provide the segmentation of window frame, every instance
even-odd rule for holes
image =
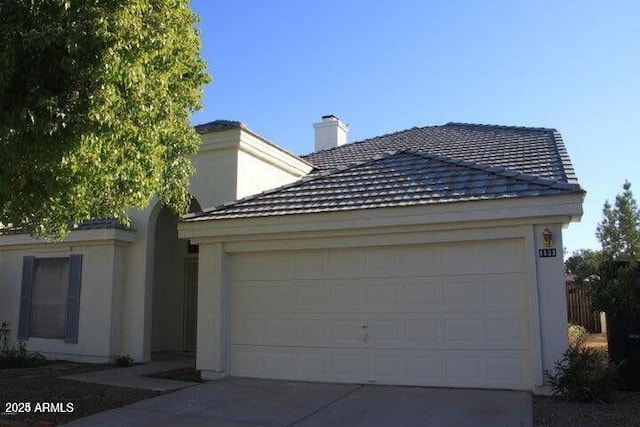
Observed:
[[[27,340],[31,338],[60,340],[64,339],[64,342],[74,344],[78,342],[79,319],[80,309],[80,294],[82,274],[82,254],[72,254],[66,257],[61,257],[55,256],[47,257],[23,256],[23,263],[22,280],[18,329],[18,340]],[[30,334],[31,324],[31,316],[32,300],[35,277],[36,260],[46,258],[68,258],[68,280],[66,292],[64,338],[43,338],[34,336]]]

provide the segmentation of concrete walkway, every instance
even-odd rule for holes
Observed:
[[[193,386],[198,383],[147,377],[145,375],[179,369],[189,367],[194,367],[195,362],[193,358],[180,358],[176,360],[153,361],[140,365],[123,368],[77,374],[61,377],[67,379],[115,386],[128,387],[161,391],[170,391]]]
[[[192,387],[78,420],[66,425],[73,426],[231,426],[241,427],[256,426],[294,426],[303,427],[326,426],[427,426],[532,427],[532,398],[530,393],[517,391],[404,387],[296,382],[226,377],[222,379],[196,385]]]

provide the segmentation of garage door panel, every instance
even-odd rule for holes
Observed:
[[[404,321],[405,338],[407,345],[421,348],[426,346],[433,347],[435,343],[437,343],[439,335],[439,323],[438,319],[410,319]]]
[[[331,356],[328,354],[297,352],[298,364],[298,372],[306,373],[313,377],[320,378],[330,376],[332,363]]]
[[[524,275],[512,274],[507,275],[491,275],[484,278],[484,304],[493,304],[497,305],[498,309],[502,308],[507,304],[512,305],[521,309],[526,309],[527,298],[526,297],[527,290]]]
[[[264,288],[264,304],[267,306],[275,307],[277,311],[285,310],[289,307],[297,305],[298,301],[296,289],[286,285],[282,285],[278,283]]]
[[[401,283],[404,303],[407,310],[419,312],[426,311],[443,305],[443,286],[442,279],[438,278],[426,278],[418,277],[411,279],[404,279]]]
[[[237,282],[233,290],[232,307],[232,311],[236,312],[241,311],[241,312],[254,311],[263,306],[262,295],[263,287]]]
[[[457,305],[461,304],[468,305],[473,304],[478,305],[482,303],[483,279],[481,276],[475,278],[446,280],[443,284],[443,303],[446,304]]]
[[[445,386],[530,388],[529,359],[528,287],[523,242],[518,240],[502,240],[487,242],[462,242],[453,244],[309,251],[231,254],[231,371],[233,375],[306,380]],[[285,264],[300,263],[286,271]],[[249,271],[238,274],[246,265],[250,265]],[[268,264],[278,264],[278,268],[270,268]]]
[[[362,320],[358,319],[335,319],[330,321],[330,327],[331,333],[330,344],[341,346],[362,346],[363,342],[363,335]]]
[[[478,356],[462,355],[456,355],[445,359],[445,377],[455,381],[472,382],[478,382],[482,376],[482,358]]]
[[[456,311],[458,305],[468,309],[472,304],[475,311],[504,311],[506,305],[511,305],[519,311],[527,309],[526,283],[524,274],[503,274],[505,275],[468,276],[434,280],[419,277],[395,279],[394,286],[382,284],[394,278],[370,279],[347,279],[343,281],[296,281],[285,283],[281,281],[265,281],[235,282],[232,294],[232,307],[233,311],[286,313],[324,311],[340,312],[345,310],[393,312],[400,310],[407,312],[439,311],[443,312]]]
[[[450,275],[479,274],[482,270],[480,266],[480,262],[479,255],[480,251],[478,243],[474,243],[460,242],[462,243],[448,244],[442,248],[443,253],[442,257],[443,263],[443,275]]]
[[[286,317],[273,318],[267,313],[251,316],[237,317],[232,326],[232,344],[285,345],[293,345],[306,347],[323,346],[340,346],[352,348],[419,348],[469,350],[476,349],[528,349],[527,329],[528,325],[516,312],[495,314],[472,314],[462,313],[449,313],[443,318],[441,313],[411,314],[344,313],[340,316],[331,318],[302,314]]]
[[[482,272],[488,274],[521,272],[526,270],[524,251],[524,246],[518,241],[511,240],[511,241],[500,240],[498,241],[488,241],[482,243],[480,249]]]
[[[402,300],[402,288],[396,285],[385,284],[387,285],[373,285],[365,286],[364,291],[365,297],[363,303],[368,306],[394,306],[400,304]]]
[[[385,383],[390,382],[394,382],[398,379],[404,377],[404,358],[396,355],[368,355],[367,361],[369,374],[369,381],[373,381]]]
[[[479,351],[472,354],[458,351],[430,351],[416,350],[399,352],[395,350],[376,350],[366,353],[345,349],[315,348],[314,349],[296,348],[241,346],[232,347],[231,357],[234,362],[232,375],[268,378],[285,378],[293,380],[355,382],[407,385],[455,386],[470,387],[486,387],[489,382],[493,387],[518,388],[527,381],[528,363],[528,352],[513,352]]]
[[[289,319],[268,319],[264,321],[264,333],[263,337],[266,342],[276,342],[285,344],[293,342],[295,338],[295,329],[294,331],[295,324]]]
[[[400,257],[401,272],[403,272],[403,276],[410,277],[417,275],[439,276],[443,274],[443,258],[442,247],[437,245],[431,245],[427,246],[413,246],[407,247],[408,250],[402,251]]]
[[[328,279],[345,278],[360,278],[366,270],[364,255],[356,250],[337,249],[332,251],[327,255],[329,268],[324,273],[323,271],[322,276]]]
[[[441,357],[435,356],[419,355],[417,356],[408,356],[406,360],[406,377],[412,379],[418,383],[437,384],[436,380],[441,379],[441,374],[443,370]]]
[[[329,305],[333,307],[355,306],[359,306],[361,303],[360,290],[360,286],[356,285],[352,285],[334,286],[329,285],[330,289],[329,293],[330,293]]]
[[[329,343],[330,331],[330,325],[325,319],[301,319],[296,322],[296,332],[297,330],[296,339],[297,337],[296,343],[300,343],[302,345],[310,345],[312,346],[325,345]]]
[[[486,341],[487,341],[493,344],[498,343],[507,343],[513,347],[518,345],[525,346],[529,343],[524,342],[523,337],[526,337],[526,323],[519,317],[504,318],[490,318],[485,321],[486,337]]]
[[[513,357],[494,357],[487,360],[487,377],[497,381],[513,381],[514,379],[522,381],[525,379],[527,366],[523,358]]]
[[[317,284],[312,284],[302,283],[297,288],[297,303],[300,308],[306,311],[317,309],[325,308],[327,304],[327,292],[324,286]]]
[[[481,341],[480,332],[481,334],[480,320],[474,318],[472,319],[448,319],[444,321],[444,338],[446,343],[452,345],[468,344],[470,343],[475,346]]]
[[[365,340],[369,347],[388,346],[396,347],[403,344],[404,338],[403,327],[404,329],[403,321],[400,319],[391,319],[387,320],[378,319],[374,320],[366,320]]]
[[[387,248],[373,248],[364,252],[364,267],[367,272],[368,276],[378,277],[376,276],[387,274],[391,271],[400,271],[400,261],[401,263],[400,254],[396,251],[390,250]]]

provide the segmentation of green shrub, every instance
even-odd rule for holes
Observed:
[[[39,353],[26,350],[25,343],[21,341],[11,346],[6,346],[0,349],[0,369],[21,368],[39,366],[46,364],[47,362],[44,356]]]
[[[132,365],[134,361],[134,359],[128,354],[126,355],[122,355],[117,358],[114,362],[114,364],[120,367],[127,367]]]
[[[585,344],[589,334],[587,330],[583,326],[575,324],[569,324],[568,329],[568,337],[570,346],[581,347]]]
[[[606,402],[610,400],[611,393],[618,388],[620,381],[618,373],[618,365],[611,363],[605,352],[581,346],[571,346],[555,364],[554,372],[545,371],[545,376],[552,388],[553,394],[563,396],[569,401],[588,402]]]
[[[594,312],[605,312],[609,315],[620,317],[640,317],[640,261],[614,261],[610,259],[601,263],[597,274],[585,281],[587,292],[591,299],[591,307]]]

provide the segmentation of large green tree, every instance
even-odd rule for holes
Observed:
[[[209,79],[200,55],[200,38],[195,26],[197,18],[185,0],[0,0],[0,223],[27,226],[37,234],[63,235],[68,226],[92,218],[126,218],[126,211],[132,208],[145,208],[155,194],[177,212],[185,212],[189,204],[188,183],[191,172],[189,156],[197,151],[199,139],[189,122],[190,114],[200,107],[202,87]]]
[[[613,206],[606,200],[603,209],[603,218],[597,227],[596,235],[602,246],[602,252],[604,256],[610,259],[618,261],[628,261],[637,260],[640,256],[640,212],[635,199],[631,190],[631,183],[626,181],[623,186],[623,192],[617,195]]]

